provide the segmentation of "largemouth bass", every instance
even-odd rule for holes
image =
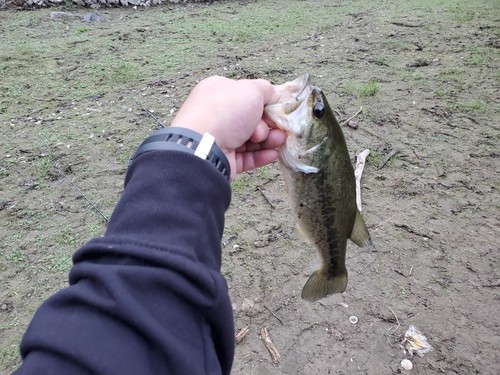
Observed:
[[[322,262],[321,267],[310,276],[302,291],[301,297],[309,301],[315,301],[334,293],[341,293],[346,289],[348,277],[345,261],[347,238],[361,247],[371,246],[372,242],[364,221],[356,205],[354,169],[351,162],[343,133],[322,91],[311,83],[310,76],[306,74],[298,79],[276,87],[281,95],[280,102],[265,107],[265,115],[288,134],[286,142],[279,150],[279,161],[286,185],[293,213],[297,221],[299,230],[319,252]]]

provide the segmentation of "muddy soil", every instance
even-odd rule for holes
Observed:
[[[410,356],[399,346],[409,325],[417,326],[434,349],[422,357],[412,356],[415,374],[500,374],[499,177],[499,40],[498,1],[459,2],[297,1],[274,0],[244,3],[221,2],[140,9],[93,9],[103,20],[88,23],[79,18],[89,13],[90,9],[61,9],[79,17],[53,17],[54,8],[28,12],[4,11],[0,13],[0,69],[2,73],[0,103],[0,373],[7,374],[19,364],[18,344],[35,310],[45,298],[66,285],[72,252],[87,240],[102,233],[120,193],[128,159],[139,142],[158,125],[153,117],[166,124],[195,83],[213,73],[235,78],[265,78],[280,84],[307,71],[325,92],[341,121],[362,110],[344,130],[352,158],[365,148],[372,150],[362,180],[363,214],[377,248],[370,252],[349,244],[347,255],[349,282],[346,292],[312,303],[300,299],[300,291],[311,272],[318,268],[319,258],[311,246],[294,236],[294,225],[278,166],[273,165],[242,175],[233,182],[232,206],[227,214],[222,271],[229,283],[237,330],[248,326],[249,334],[237,345],[233,374],[401,374],[400,361]],[[276,365],[258,335],[266,327],[282,360]]]

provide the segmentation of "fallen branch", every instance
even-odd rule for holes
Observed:
[[[357,159],[355,173],[356,195],[356,201],[359,212],[362,212],[361,195],[361,178],[367,158],[371,150],[367,149],[363,151],[357,156]]]
[[[284,325],[281,319],[270,309],[266,306],[264,304],[264,308],[270,312],[280,323],[282,325]]]
[[[391,150],[381,161],[379,164],[378,169],[382,169],[393,156],[400,151],[398,148],[394,148],[396,149]]]
[[[498,284],[486,284],[480,285],[483,287],[491,288],[500,287],[500,283]]]
[[[417,231],[405,224],[398,224],[396,223],[393,225],[397,228],[403,229],[407,231],[409,233],[419,236],[423,238],[427,238],[432,240],[433,238],[432,236],[424,233],[421,233]]]
[[[388,307],[389,309],[393,314],[396,320],[397,324],[398,324],[396,328],[392,331],[392,327],[388,330],[392,333],[396,332],[399,328],[401,325],[397,316],[393,310],[391,309],[393,308]]]
[[[278,351],[274,345],[271,339],[267,330],[267,328],[262,328],[261,331],[260,337],[264,344],[268,350],[272,358],[274,364],[279,364],[281,360],[281,357]]]
[[[360,109],[353,115],[347,119],[343,121],[340,125],[341,126],[348,125],[349,121],[350,121],[358,115],[358,114],[362,112],[363,108],[364,107],[360,107]]]
[[[239,344],[248,334],[250,330],[249,331],[249,326],[246,326],[238,332],[235,336],[236,345],[237,344]]]
[[[261,194],[265,200],[270,206],[272,209],[276,209],[275,205],[274,205],[266,195],[262,189],[261,186],[257,186],[257,188],[256,188]]]

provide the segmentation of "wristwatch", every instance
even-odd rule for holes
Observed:
[[[187,128],[173,127],[166,127],[151,134],[139,147],[131,159],[129,165],[138,157],[143,154],[150,151],[172,150],[190,153],[200,158],[209,162],[223,174],[229,182],[231,173],[229,163],[225,155],[215,142],[215,138],[209,133],[200,134]]]

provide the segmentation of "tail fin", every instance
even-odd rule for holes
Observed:
[[[319,271],[315,271],[310,277],[306,283],[302,291],[301,296],[304,299],[308,301],[313,302],[323,298],[331,294],[338,293],[342,293],[346,289],[347,283],[347,271],[333,277],[329,278],[324,277]]]

